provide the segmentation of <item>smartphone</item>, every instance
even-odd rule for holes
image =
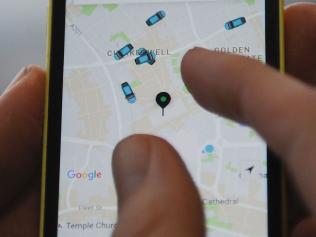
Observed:
[[[130,135],[140,133],[152,134],[166,139],[178,150],[199,190],[205,211],[205,223],[208,237],[248,237],[281,236],[281,168],[263,140],[250,128],[205,111],[196,103],[182,81],[180,67],[183,55],[190,49],[197,46],[217,51],[242,55],[283,70],[282,16],[283,2],[274,0],[115,0],[65,0],[50,2],[50,22],[49,26],[47,102],[45,123],[41,221],[40,235],[44,237],[99,236],[110,236],[116,226],[117,214],[117,203],[111,168],[111,160],[114,147],[122,139]]]

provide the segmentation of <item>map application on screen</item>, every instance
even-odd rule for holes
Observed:
[[[58,237],[87,236],[103,237],[111,235],[116,226],[117,216],[117,199],[112,174],[112,152],[119,141],[132,134],[152,134],[163,138],[173,145],[180,154],[200,192],[202,205],[205,211],[205,223],[208,237],[268,237],[267,184],[267,146],[257,133],[245,125],[236,123],[206,111],[197,104],[182,81],[180,67],[182,59],[186,52],[195,47],[201,47],[216,51],[241,55],[266,63],[265,22],[265,1],[259,0],[151,0],[68,0],[66,6],[65,46],[63,94],[60,179],[58,233]]]

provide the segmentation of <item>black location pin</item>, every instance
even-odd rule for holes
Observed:
[[[157,95],[156,100],[157,104],[162,108],[162,116],[164,116],[164,109],[169,105],[171,101],[171,97],[169,93],[165,92],[162,92]]]

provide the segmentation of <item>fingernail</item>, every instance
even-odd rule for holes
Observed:
[[[13,86],[16,82],[17,82],[24,76],[28,73],[28,67],[26,66],[27,67],[23,67],[16,75],[12,81]]]
[[[150,143],[146,135],[136,135],[123,140],[123,141],[118,144],[114,151],[113,156],[113,163],[112,165],[114,178],[118,199],[119,207],[130,195],[132,193],[140,187],[144,180],[147,174],[149,168],[150,158]]]
[[[202,49],[206,50],[207,49],[200,46],[196,46],[192,49]]]
[[[23,67],[16,75],[11,82],[7,88],[7,90],[11,88],[22,79],[24,75],[25,76],[28,72],[28,67]]]
[[[196,50],[202,49],[202,48],[198,46],[195,46],[191,48],[186,52],[188,52]]]

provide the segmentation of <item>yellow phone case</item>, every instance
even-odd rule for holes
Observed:
[[[45,205],[45,201],[46,185],[45,181],[46,177],[46,172],[47,144],[48,122],[49,91],[50,73],[50,67],[51,47],[52,25],[52,10],[53,0],[49,0],[48,10],[47,33],[47,41],[46,64],[46,68],[47,72],[46,85],[45,107],[44,122],[43,143],[42,168],[41,194],[41,202],[40,219],[39,236],[44,237]],[[280,44],[280,70],[283,74],[285,71],[285,63],[284,40],[284,11],[283,13],[284,0],[279,0],[280,8],[279,20],[280,24],[280,30],[279,34]],[[287,233],[285,231],[286,227],[286,223],[283,223],[284,229],[283,233]]]
[[[49,95],[49,91],[50,73],[50,69],[51,47],[52,25],[53,18],[52,20],[52,9],[53,11],[52,5],[54,0],[49,0],[48,2],[47,19],[47,28],[46,51],[46,68],[47,74],[46,72],[45,99],[44,121],[43,138],[42,161],[42,166],[41,189],[41,195],[40,212],[39,235],[40,237],[44,237],[44,232],[45,210],[45,201],[46,185],[45,178],[46,180],[46,175],[47,161],[46,163],[47,157],[47,144],[48,122],[48,117]]]

